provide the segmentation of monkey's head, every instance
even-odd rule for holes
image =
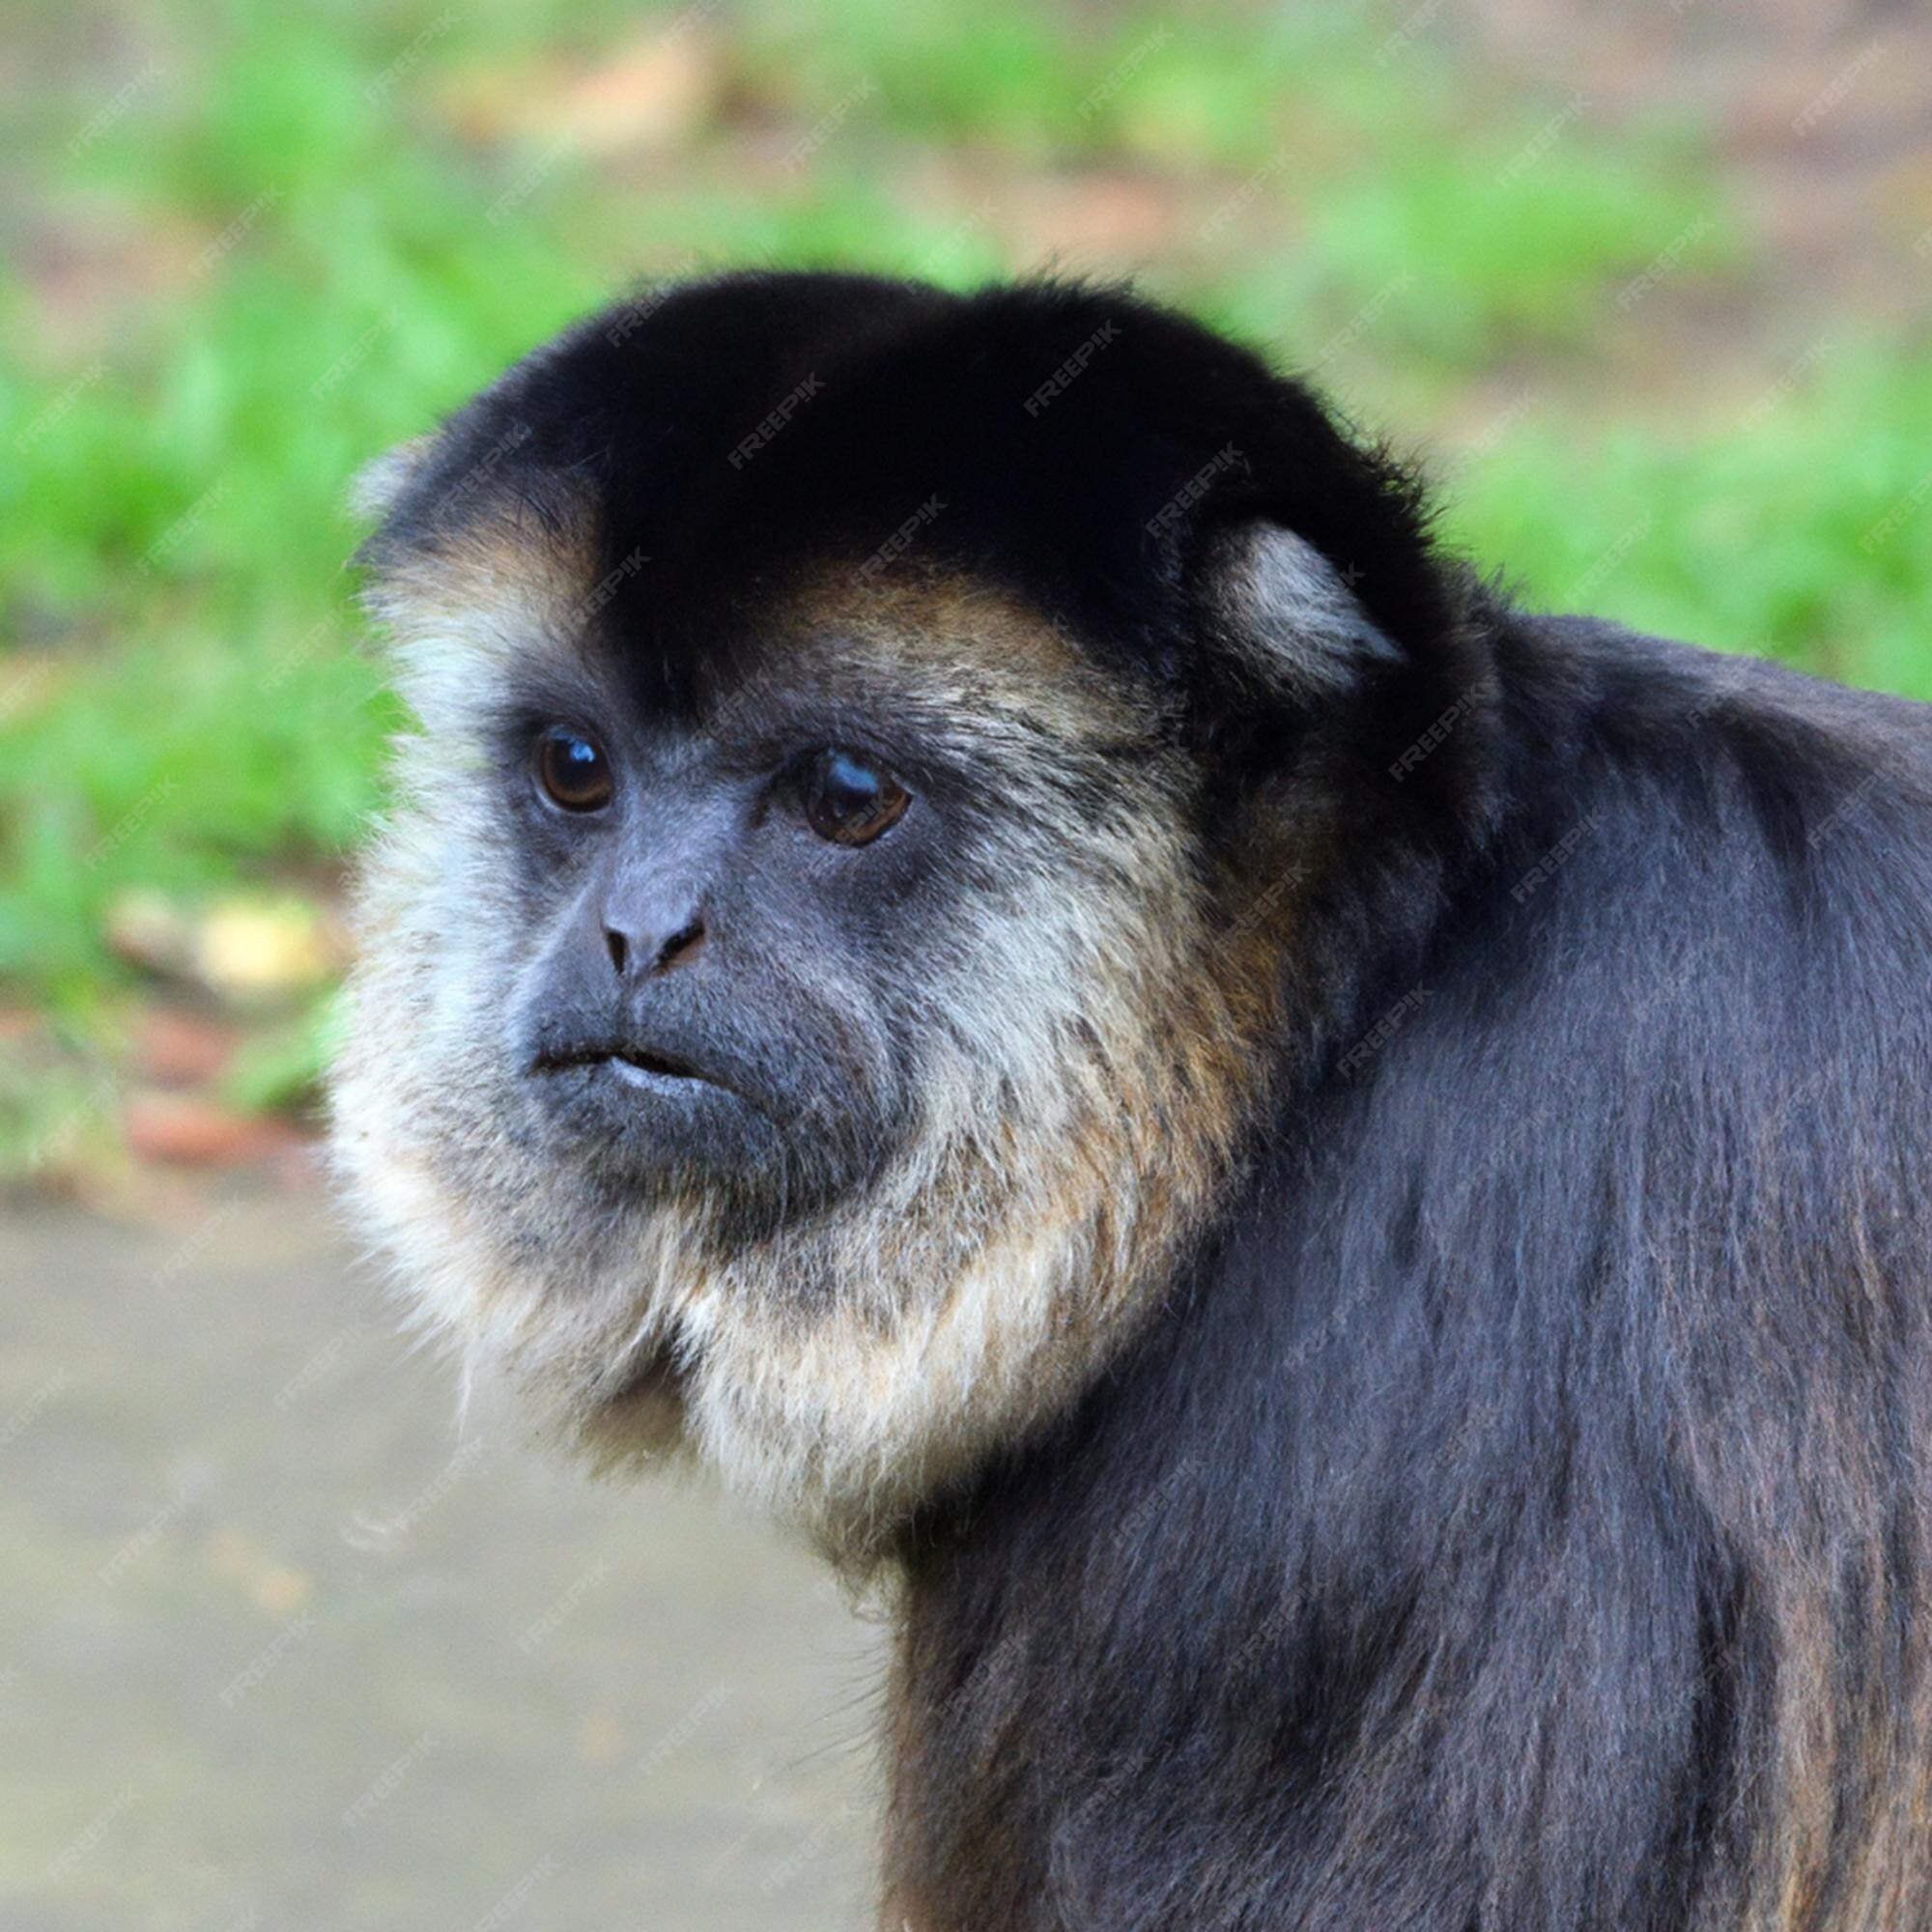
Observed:
[[[1431,718],[1455,613],[1405,484],[1250,355],[1125,294],[1039,284],[963,297],[853,276],[758,274],[692,285],[581,325],[371,474],[370,594],[420,728],[398,745],[394,815],[366,870],[350,1037],[336,1071],[337,1152],[356,1205],[434,1318],[602,1456],[685,1445],[852,1556],[869,1552],[899,1515],[1068,1403],[1158,1303],[1282,1067],[1292,1008],[1308,995],[1295,940],[1352,811],[1322,776],[1372,718]]]

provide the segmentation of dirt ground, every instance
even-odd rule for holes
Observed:
[[[11,1562],[0,1592],[0,1922],[14,1932],[102,1932],[102,1928],[537,1927],[583,1932],[809,1932],[867,1922],[873,1810],[868,1729],[880,1679],[879,1631],[848,1608],[808,1556],[695,1488],[600,1489],[523,1441],[507,1415],[473,1414],[459,1428],[452,1372],[403,1343],[380,1289],[345,1250],[312,1191],[206,1200],[167,1228],[136,1231],[50,1207],[0,1217],[6,1340],[0,1354],[0,1543]]]

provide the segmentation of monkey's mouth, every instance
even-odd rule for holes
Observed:
[[[693,1042],[702,1058],[686,1058],[684,1038],[647,1040],[601,1032],[532,1040],[521,1056],[530,1094],[558,1151],[583,1163],[624,1196],[666,1185],[687,1188],[760,1181],[782,1158],[782,1130],[753,1067],[729,1062],[706,1042]]]
[[[533,1072],[544,1073],[582,1069],[606,1071],[627,1084],[659,1093],[688,1093],[694,1088],[708,1088],[739,1097],[736,1089],[716,1075],[674,1056],[624,1043],[606,1043],[540,1054],[533,1064]]]

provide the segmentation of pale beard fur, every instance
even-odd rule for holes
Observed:
[[[406,687],[429,725],[406,745],[404,798],[365,869],[348,1037],[334,1072],[335,1157],[357,1216],[397,1267],[426,1320],[458,1341],[470,1373],[507,1376],[556,1432],[606,1459],[684,1449],[852,1567],[873,1560],[910,1509],[1065,1406],[1159,1302],[1180,1244],[1224,1184],[1275,1021],[1275,931],[1215,924],[1183,847],[1176,769],[1143,768],[1118,811],[1058,847],[1037,820],[1014,842],[1007,888],[934,957],[929,981],[907,995],[922,1054],[913,1127],[864,1190],[757,1238],[732,1238],[718,1208],[701,1199],[643,1206],[546,1149],[504,1037],[529,942],[493,780],[457,694],[477,691],[492,652],[475,620],[406,636]],[[678,1391],[646,1375],[668,1357],[678,1364]]]

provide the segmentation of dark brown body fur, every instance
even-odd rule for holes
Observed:
[[[937,1508],[906,1545],[907,1606],[894,1726],[893,1909],[920,1932],[1190,1928],[1897,1932],[1932,1925],[1932,1268],[1925,1166],[1932,1072],[1932,773],[1922,712],[1590,626],[1492,614],[1507,732],[1494,753],[1515,810],[1486,855],[1444,897],[1376,917],[1407,941],[1331,1036],[1344,1050],[1286,1097],[1223,1224],[1182,1273],[1159,1323],[1054,1435]]]

